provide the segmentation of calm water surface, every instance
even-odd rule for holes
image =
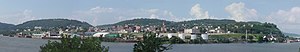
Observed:
[[[173,45],[173,49],[171,50],[166,51],[169,52],[298,52],[298,48],[300,47],[300,43],[272,43],[274,44],[268,43],[264,43],[260,44],[256,43],[252,44],[240,44],[234,43],[232,44],[177,44]],[[47,40],[43,39],[38,39],[22,38],[4,37],[0,36],[0,52],[37,52],[40,50],[39,47],[47,42]],[[132,52],[133,44],[134,43],[118,43],[108,42],[104,42],[103,45],[108,46],[109,46],[110,50],[110,52]]]

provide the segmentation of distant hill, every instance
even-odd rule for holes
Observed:
[[[252,21],[250,22],[236,22],[235,20],[221,19],[222,20],[214,19],[204,19],[196,20],[184,21],[176,22],[163,20],[157,19],[134,19],[130,20],[127,20],[119,22],[114,24],[102,25],[96,26],[99,27],[107,27],[116,26],[121,25],[119,26],[128,25],[136,25],[145,26],[150,25],[161,26],[163,22],[164,23],[166,24],[167,28],[173,28],[177,29],[182,28],[191,28],[195,26],[202,26],[202,29],[206,28],[203,26],[213,26],[215,28],[220,27],[221,29],[230,31],[238,33],[245,33],[246,30],[249,30],[248,33],[265,34],[278,34],[282,35],[281,31],[277,27],[275,24],[271,23],[264,23]]]
[[[300,34],[290,33],[283,32],[285,33],[282,33],[286,36],[297,38],[300,38]]]
[[[126,25],[124,24],[129,25],[140,25],[144,26],[145,25],[162,25],[162,23],[166,23],[165,24],[170,26],[170,25],[174,26],[183,24],[186,25],[219,25],[230,24],[243,23],[256,24],[260,24],[260,22],[236,22],[235,20],[221,19],[223,20],[211,19],[207,19],[195,20],[185,21],[177,22],[169,21],[158,19],[151,19],[143,18],[141,19],[137,19],[127,20],[112,24],[102,25],[98,25],[98,27],[105,26],[109,26],[122,25]]]
[[[3,23],[0,22],[0,31],[7,30],[9,30],[14,29],[15,25],[11,24]]]
[[[114,24],[102,25],[97,26],[100,27],[104,27],[111,26],[124,25],[139,25],[143,26],[150,25],[162,25],[163,23],[167,24],[171,24],[175,23],[175,22],[163,20],[157,19],[149,19],[144,18],[140,19],[135,19],[122,21]]]
[[[236,23],[236,21],[232,20],[222,19],[224,20],[210,19],[204,19],[200,20],[194,20],[186,21],[178,22],[178,24],[182,24],[191,25],[203,25],[201,24],[206,25],[210,25],[208,24],[212,25],[216,25],[225,24],[229,24]]]
[[[78,27],[91,27],[93,26],[85,22],[75,20],[63,19],[42,19],[40,20],[34,20],[25,22],[16,26],[18,28],[32,28],[37,27],[48,28],[63,27],[75,27],[73,26]]]
[[[15,31],[12,31],[15,29],[15,25],[11,24],[3,23],[0,22],[0,34],[6,35],[11,34]]]

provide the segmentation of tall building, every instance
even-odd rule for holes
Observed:
[[[163,22],[161,29],[162,34],[163,33],[166,33],[167,31],[165,23]]]
[[[140,32],[141,30],[141,26],[137,25],[136,24],[134,32]]]

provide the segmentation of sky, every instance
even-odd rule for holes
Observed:
[[[5,23],[15,24],[20,24],[24,22],[32,20],[45,19],[55,19],[59,18],[68,19],[72,19],[87,22],[95,26],[98,25],[109,24],[116,23],[120,21],[132,19],[141,18],[161,19],[171,21],[181,21],[201,19],[230,19],[235,20],[241,22],[252,21],[267,22],[276,24],[281,31],[291,33],[296,33],[300,34],[300,0],[0,0],[0,22]]]

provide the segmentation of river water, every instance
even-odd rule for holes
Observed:
[[[169,52],[298,52],[298,48],[300,47],[300,43],[258,43],[246,44],[233,43],[229,44],[177,44],[173,45],[173,49],[166,51]],[[37,52],[40,50],[39,47],[47,42],[47,40],[43,39],[38,39],[22,38],[6,37],[0,36],[0,52]],[[104,47],[105,46],[109,46],[109,51],[112,52],[132,52],[133,44],[134,43],[121,43],[107,42],[103,42]]]

